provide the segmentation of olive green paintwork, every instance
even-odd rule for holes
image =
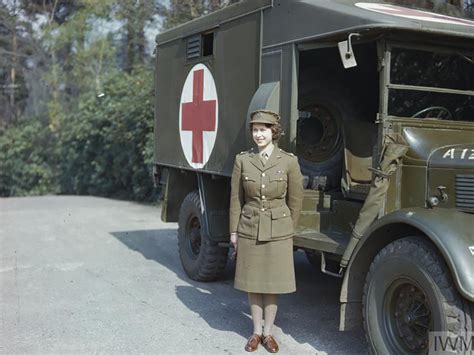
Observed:
[[[427,166],[432,157],[434,150],[440,147],[444,147],[455,144],[472,144],[474,141],[474,124],[467,122],[459,122],[424,119],[426,120],[403,119],[393,119],[387,120],[386,125],[392,127],[390,131],[397,132],[401,132],[402,136],[411,147],[404,158],[404,164],[412,166]],[[441,160],[445,162],[441,165],[447,168],[453,168],[459,165],[460,161],[456,159],[450,160]],[[452,165],[445,165],[450,161],[454,164]],[[468,163],[468,159],[464,159],[464,164]]]
[[[156,69],[155,148],[155,162],[161,165],[179,167],[184,169],[193,170],[188,164],[181,148],[179,130],[179,117],[180,99],[184,83],[190,69],[196,64],[202,61],[213,74],[217,91],[219,112],[217,138],[210,159],[202,171],[223,175],[227,172],[229,176],[233,165],[233,157],[245,148],[245,136],[247,128],[244,124],[250,101],[259,84],[259,44],[261,19],[259,13],[254,13],[220,25],[214,36],[214,55],[198,60],[186,61],[186,40],[180,39],[158,45],[156,60],[157,64]]]
[[[448,24],[424,22],[382,14],[355,7],[357,1],[339,0],[330,1],[316,0],[251,0],[238,3],[159,34],[156,38],[157,45],[156,66],[155,145],[155,162],[160,165],[190,169],[181,148],[178,128],[179,100],[185,79],[194,64],[203,63],[210,69],[216,82],[219,104],[219,124],[215,146],[209,161],[201,171],[230,177],[235,154],[248,148],[245,127],[250,102],[261,83],[280,82],[280,101],[278,106],[286,134],[279,144],[284,149],[295,152],[296,122],[298,118],[297,103],[297,47],[317,41],[335,44],[338,40],[345,40],[350,32],[362,33],[365,40],[374,39],[384,33],[399,33],[408,38],[412,37],[411,31],[441,43],[443,39],[459,47],[469,47],[474,35],[472,27]],[[214,55],[186,62],[186,37],[209,31],[214,31]]]
[[[261,108],[272,109],[280,113],[285,134],[279,144],[285,151],[295,152],[296,124],[298,117],[298,62],[300,51],[334,45],[339,41],[346,40],[349,33],[359,33],[363,42],[377,44],[380,96],[377,150],[372,157],[376,168],[385,137],[402,137],[409,147],[398,170],[391,176],[387,193],[379,218],[359,242],[348,266],[341,294],[341,320],[344,316],[346,302],[360,303],[365,274],[372,259],[383,246],[399,237],[394,231],[406,236],[413,232],[426,235],[439,249],[451,269],[458,289],[469,300],[474,300],[474,256],[468,254],[468,246],[473,245],[474,216],[455,209],[455,177],[460,174],[474,175],[473,159],[459,157],[465,149],[473,149],[474,127],[473,122],[461,122],[393,117],[387,115],[390,59],[386,45],[391,43],[419,45],[426,44],[474,52],[474,27],[420,21],[376,13],[355,7],[355,1],[337,0],[252,0],[239,3],[157,35],[155,135],[155,163],[176,172],[169,175],[164,213],[170,221],[175,220],[183,194],[197,187],[191,178],[176,171],[198,172],[204,196],[210,191],[225,198],[203,199],[208,231],[213,241],[228,241],[224,233],[229,223],[224,208],[228,201],[226,182],[231,175],[235,154],[249,148],[248,120],[250,111]],[[179,133],[179,101],[185,78],[196,63],[204,63],[214,75],[219,103],[219,122],[216,141],[211,157],[204,169],[194,170],[188,164],[181,149]],[[355,224],[363,199],[346,201],[340,192],[331,194],[306,190],[300,222],[296,231],[295,246],[342,255],[350,238],[350,223]],[[214,50],[211,56],[186,61],[186,39],[190,36],[209,31],[214,33]],[[440,195],[438,186],[445,186],[448,199],[432,209],[426,208],[426,199]],[[219,189],[214,189],[213,178],[218,175],[222,176]],[[348,138],[346,148],[353,153],[359,148],[357,142],[351,146]],[[453,148],[453,159],[442,158],[446,152]],[[177,186],[181,188],[180,192],[170,191]],[[356,305],[353,314],[361,314]]]
[[[461,192],[456,190],[456,181],[461,181],[472,180],[474,184],[473,164],[474,166],[474,144],[465,144],[462,143],[453,145],[441,147],[433,151],[430,157],[428,165],[427,188],[427,198],[432,197],[436,197],[439,201],[439,207],[448,208],[456,208],[467,211],[472,213],[474,209],[474,203],[467,201],[460,201],[472,192],[468,191]],[[474,131],[472,137],[471,142],[474,142]]]
[[[446,191],[449,200],[440,202],[439,207],[448,208],[454,208],[456,199],[454,185],[456,174],[474,174],[474,156],[470,159],[473,147],[474,137],[474,127],[473,123],[432,120],[399,119],[390,118],[384,124],[390,128],[389,132],[399,132],[410,147],[403,159],[403,165],[392,180],[387,199],[385,212],[388,213],[402,208],[426,205],[426,201],[429,197],[439,195],[437,186],[446,186]]]
[[[358,1],[344,0],[275,0],[273,8],[264,11],[264,19],[263,48],[275,47],[282,43],[307,41],[311,39],[325,37],[347,39],[347,32],[361,32],[412,31],[419,33],[430,33],[438,37],[447,34],[462,37],[464,42],[469,38],[474,38],[472,27],[430,22],[422,22],[411,19],[391,16],[362,9],[355,6]]]
[[[272,6],[272,0],[253,0],[251,1],[243,1],[235,5],[226,7],[220,10],[214,12],[206,16],[201,17],[175,27],[167,31],[159,33],[156,37],[156,43],[159,45],[172,41],[177,41],[194,34],[203,32],[218,28],[227,23],[235,20],[240,17],[255,13]],[[241,41],[244,41],[243,37]]]
[[[452,272],[453,278],[460,293],[467,299],[474,302],[474,255],[470,248],[474,247],[474,241],[473,216],[453,209],[436,208],[430,209],[417,207],[415,208],[402,209],[387,215],[382,219],[373,224],[363,238],[354,252],[349,268],[358,261],[359,256],[367,245],[374,242],[374,238],[381,237],[375,232],[387,226],[401,224],[408,225],[419,231],[419,234],[424,234],[432,241],[443,256],[448,266]],[[342,302],[356,302],[361,301],[361,299],[341,299]],[[349,277],[350,273],[347,273],[343,282],[346,286],[350,282]],[[417,235],[406,235],[407,237]]]

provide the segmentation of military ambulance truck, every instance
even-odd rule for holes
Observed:
[[[364,325],[370,347],[378,354],[427,353],[431,332],[440,331],[459,340],[460,347],[473,330],[474,303],[474,21],[401,7],[392,4],[338,0],[253,0],[241,2],[159,34],[156,39],[156,74],[155,181],[163,186],[162,221],[178,222],[178,244],[182,266],[191,279],[201,281],[217,280],[226,265],[229,245],[228,214],[231,172],[236,154],[249,149],[253,144],[249,130],[249,113],[257,109],[270,109],[280,113],[285,134],[279,142],[281,148],[298,156],[304,178],[305,190],[302,214],[294,241],[295,249],[303,250],[312,262],[318,261],[323,272],[342,278],[340,317],[340,329],[345,330]],[[278,176],[266,176],[265,184],[287,184]]]

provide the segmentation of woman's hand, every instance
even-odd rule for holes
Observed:
[[[234,251],[231,257],[233,259],[235,259],[237,255],[237,251],[238,235],[235,233],[231,233],[230,237],[230,241],[234,248]]]

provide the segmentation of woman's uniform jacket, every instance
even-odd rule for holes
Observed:
[[[230,218],[230,233],[237,233],[240,237],[265,241],[280,240],[292,237],[300,215],[303,197],[303,179],[296,156],[275,146],[268,160],[263,165],[260,155],[252,150],[243,152],[236,156],[231,183]]]

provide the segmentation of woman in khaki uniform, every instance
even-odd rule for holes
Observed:
[[[258,147],[258,152],[252,150],[240,153],[236,156],[231,185],[230,220],[231,241],[234,245],[237,253],[235,281],[234,285],[237,289],[248,292],[250,306],[255,333],[249,338],[245,347],[245,351],[255,351],[261,342],[269,352],[278,352],[278,345],[272,335],[272,327],[276,316],[278,295],[296,291],[293,256],[293,237],[301,209],[303,194],[303,180],[297,159],[294,155],[278,148],[276,144],[281,132],[280,119],[279,114],[266,110],[258,110],[251,114],[250,126],[253,138]]]

